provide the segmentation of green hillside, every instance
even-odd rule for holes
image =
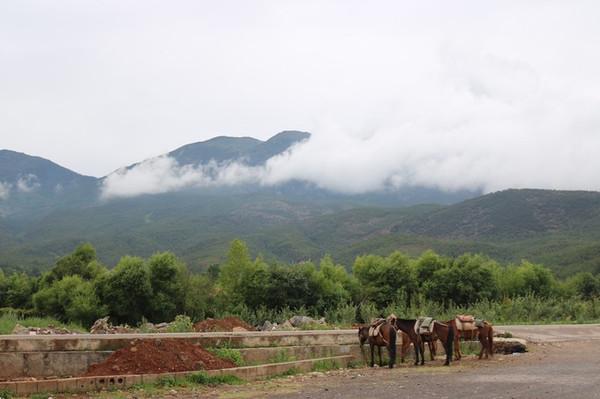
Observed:
[[[231,189],[227,196],[220,192],[185,192],[147,196],[115,201],[75,211],[56,212],[26,230],[19,238],[18,244],[13,243],[2,246],[4,265],[43,269],[83,240],[91,242],[108,265],[113,265],[124,254],[148,256],[157,251],[173,251],[197,271],[222,260],[231,239],[240,238],[247,241],[252,250],[268,259],[292,262],[321,258],[325,253],[350,266],[356,256],[367,253],[387,254],[397,249],[416,256],[429,248],[448,256],[457,256],[466,252],[482,253],[503,262],[519,262],[522,258],[542,263],[564,276],[580,271],[600,272],[600,193],[535,190],[507,190],[448,206],[422,205],[398,208],[359,207],[353,202],[308,201],[303,197],[293,201],[290,196],[270,192],[250,193],[240,189]]]

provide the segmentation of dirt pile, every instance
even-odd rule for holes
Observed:
[[[256,331],[253,327],[236,317],[227,317],[222,319],[215,319],[209,318],[205,320],[198,322],[194,324],[194,330],[198,332],[220,332],[243,331]]]
[[[124,374],[140,374],[174,372],[200,370],[208,370],[237,367],[233,362],[218,357],[198,346],[181,340],[167,339],[157,339],[155,340],[134,340],[130,345],[111,354],[104,362],[90,366],[85,376],[115,375]]]

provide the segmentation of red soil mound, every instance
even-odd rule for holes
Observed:
[[[130,345],[111,354],[104,362],[90,366],[85,376],[158,373],[218,369],[236,367],[234,363],[228,360],[221,359],[200,347],[181,340],[169,339],[158,339],[154,340],[135,340]]]
[[[213,319],[209,318],[205,320],[196,323],[194,326],[195,331],[200,332],[228,332],[232,331],[235,327],[244,329],[248,331],[256,331],[253,327],[236,317],[227,317],[222,319]]]

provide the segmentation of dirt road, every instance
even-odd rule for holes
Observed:
[[[365,368],[306,374],[249,383],[238,386],[200,387],[192,389],[178,389],[156,392],[126,393],[118,397],[133,398],[158,398],[181,399],[204,398],[239,399],[260,398],[301,399],[358,398],[362,399],[391,398],[415,399],[430,398],[460,398],[509,399],[513,398],[542,399],[565,398],[569,399],[590,398],[600,398],[600,325],[566,325],[562,326],[523,326],[497,327],[498,331],[509,330],[516,336],[530,339],[536,343],[529,345],[530,352],[518,355],[496,355],[494,359],[480,361],[471,356],[448,367],[442,365],[443,361],[428,362],[426,366],[414,367],[412,363],[399,365],[394,369]],[[115,398],[109,393],[100,398]]]
[[[596,325],[581,326],[511,326],[506,328],[516,335],[531,339],[537,343],[530,345],[530,352],[522,355],[496,356],[494,360],[480,361],[473,358],[454,363],[451,367],[443,367],[441,360],[424,367],[401,365],[395,369],[363,369],[336,371],[324,374],[319,373],[251,384],[240,387],[229,387],[186,397],[253,398],[266,397],[294,399],[357,398],[385,398],[389,397],[416,398],[483,398],[487,399],[534,398],[600,398],[600,339],[600,326]]]

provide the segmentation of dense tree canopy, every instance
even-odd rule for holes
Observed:
[[[590,273],[581,273],[565,281],[559,281],[547,267],[525,261],[517,265],[502,266],[485,256],[468,254],[453,258],[442,257],[431,251],[424,252],[420,257],[413,258],[396,251],[385,257],[369,254],[357,257],[350,272],[327,255],[317,263],[308,261],[292,265],[270,263],[259,257],[253,260],[245,243],[238,240],[232,242],[226,263],[211,266],[205,273],[191,274],[181,260],[169,252],[157,253],[147,259],[125,255],[111,271],[97,261],[95,249],[89,244],[79,245],[74,252],[59,259],[54,267],[38,278],[20,273],[5,274],[0,270],[0,307],[27,311],[89,325],[97,318],[109,315],[114,323],[138,324],[145,319],[156,322],[173,320],[178,314],[187,314],[194,320],[229,312],[267,312],[271,310],[301,309],[314,315],[352,314],[361,308],[365,315],[375,315],[400,303],[407,310],[425,300],[443,307],[472,305],[484,301],[504,301],[521,298],[561,298],[579,297],[593,303],[600,295],[600,278]],[[418,314],[402,314],[410,318]]]

